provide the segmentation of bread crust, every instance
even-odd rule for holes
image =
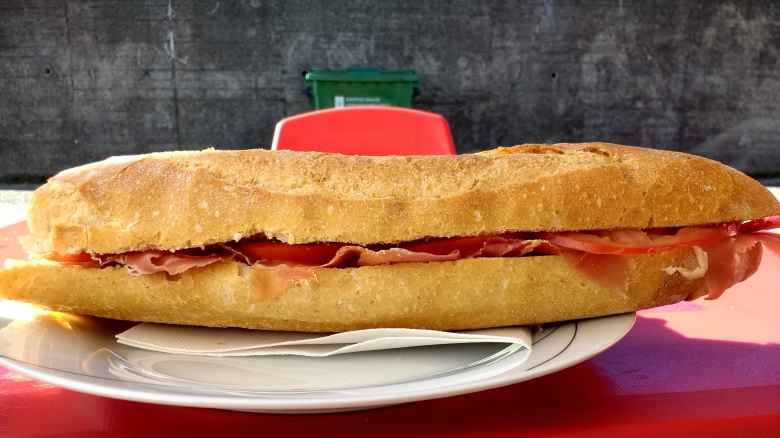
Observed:
[[[333,241],[361,244],[408,241],[429,236],[464,236],[517,231],[545,231],[680,226],[748,219],[780,214],[779,202],[756,181],[731,168],[711,160],[687,154],[600,143],[525,145],[460,156],[368,157],[266,150],[179,152],[153,154],[83,166],[57,175],[33,194],[29,214],[30,237],[26,241],[27,249],[36,253],[114,253],[145,249],[179,249],[229,241],[260,233],[292,243]]]
[[[51,309],[125,320],[293,331],[329,332],[375,327],[405,327],[452,330],[531,324],[609,315],[672,303],[703,295],[703,279],[687,280],[678,274],[668,275],[661,270],[670,265],[694,268],[696,262],[691,248],[676,251],[628,257],[627,283],[624,290],[605,288],[587,278],[558,256],[465,259],[449,262],[412,263],[343,269],[317,268],[279,288],[268,288],[278,280],[266,269],[229,261],[187,271],[174,281],[161,274],[132,277],[123,267],[86,268],[43,261],[18,263],[0,272],[0,297],[43,305]]]

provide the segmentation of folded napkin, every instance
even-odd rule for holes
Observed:
[[[521,346],[530,350],[532,342],[531,330],[525,327],[510,327],[458,332],[447,332],[431,330],[388,328],[358,330],[331,334],[276,332],[226,328],[214,328],[142,323],[116,335],[119,343],[142,349],[175,354],[222,357],[235,357],[281,355],[293,355],[313,357],[324,357],[341,354],[368,351],[450,344],[477,343],[498,343]]]

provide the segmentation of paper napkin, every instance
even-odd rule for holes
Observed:
[[[133,347],[167,353],[220,357],[235,357],[281,355],[295,355],[313,357],[324,357],[341,354],[368,351],[449,344],[484,343],[518,344],[530,350],[532,342],[531,330],[525,327],[510,327],[458,332],[395,328],[366,329],[329,334],[311,333],[277,332],[227,328],[214,328],[143,323],[116,335],[118,342]]]

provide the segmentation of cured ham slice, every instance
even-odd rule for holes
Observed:
[[[722,295],[724,291],[735,284],[745,280],[755,272],[760,264],[762,253],[762,246],[760,241],[751,234],[747,234],[732,238],[726,239],[705,249],[708,255],[708,263],[709,267],[705,276],[708,293],[707,299],[715,299]]]
[[[617,255],[603,254],[595,254],[578,251],[564,249],[560,253],[566,261],[576,269],[584,274],[596,282],[605,287],[617,290],[625,290],[626,284],[628,261],[626,257]]]
[[[139,252],[133,252],[102,258],[101,264],[105,264],[115,262],[127,266],[130,273],[134,275],[143,275],[164,272],[170,275],[177,275],[194,268],[207,266],[217,262],[225,258],[225,255],[210,255],[200,256],[179,254],[155,250]]]
[[[542,233],[542,238],[559,247],[595,254],[627,255],[659,252],[695,246],[702,246],[720,241],[736,234],[738,229],[730,223],[721,225],[704,227],[685,227],[678,230],[673,234],[660,234],[638,230],[622,230],[590,233],[580,232]]]
[[[401,248],[393,248],[382,250],[372,250],[358,246],[345,246],[340,248],[333,258],[327,263],[318,267],[324,267],[371,266],[409,262],[423,262],[446,261],[458,260],[460,257],[459,251],[455,250],[447,254],[438,255],[421,252],[416,252]]]
[[[615,289],[624,289],[628,259],[624,256],[694,248],[699,266],[692,268],[672,266],[663,268],[667,275],[682,275],[689,279],[705,278],[709,298],[718,298],[727,288],[751,276],[759,266],[764,246],[780,256],[780,235],[761,231],[780,226],[780,215],[740,223],[734,222],[705,226],[670,229],[540,233],[506,233],[499,235],[423,239],[418,241],[367,247],[342,243],[289,244],[267,239],[249,239],[238,242],[213,245],[200,253],[153,250],[111,255],[72,254],[68,255],[52,254],[46,257],[55,262],[92,267],[119,264],[126,266],[132,275],[142,275],[164,272],[172,276],[227,259],[232,259],[266,268],[281,266],[298,276],[311,268],[341,268],[417,262],[437,262],[479,257],[511,257],[556,254],[560,255],[575,268],[600,284]]]

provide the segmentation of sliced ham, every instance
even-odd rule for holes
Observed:
[[[734,284],[744,281],[755,273],[759,269],[763,254],[763,247],[762,243],[751,235],[742,235],[736,237],[735,250],[735,271]]]
[[[695,268],[689,268],[681,266],[668,266],[661,269],[668,275],[672,275],[678,273],[688,280],[696,280],[704,277],[707,273],[709,269],[709,257],[706,251],[695,245],[693,249],[695,253],[697,265]]]
[[[760,262],[763,246],[780,255],[780,235],[762,232],[767,229],[780,227],[780,215],[739,223],[733,222],[716,225],[673,229],[540,233],[508,233],[500,235],[429,239],[398,244],[398,247],[370,248],[355,245],[332,243],[291,245],[276,241],[262,239],[215,245],[201,254],[168,252],[156,250],[101,256],[93,256],[85,253],[72,255],[52,255],[46,258],[62,263],[95,266],[116,263],[125,265],[133,275],[142,275],[164,272],[170,275],[178,275],[190,269],[206,266],[230,258],[264,269],[271,269],[276,277],[281,272],[285,280],[282,285],[308,276],[311,268],[342,268],[414,262],[435,262],[477,257],[514,257],[532,254],[559,254],[576,269],[600,284],[618,290],[625,288],[628,255],[694,248],[699,266],[695,268],[671,267],[663,268],[667,275],[681,275],[692,280],[704,276],[709,298],[717,298],[729,287],[747,278],[755,272]]]
[[[290,266],[283,264],[272,266],[265,266],[261,264],[257,264],[250,272],[250,277],[253,293],[250,297],[253,302],[259,302],[267,299],[271,299],[284,292],[294,283],[311,279],[314,275],[310,267],[302,266]]]
[[[626,257],[617,255],[605,254],[595,254],[572,250],[564,249],[559,254],[572,266],[577,270],[596,282],[605,287],[620,291],[625,290],[626,285],[628,261]]]
[[[679,249],[685,247],[702,246],[717,242],[737,234],[737,228],[731,224],[722,224],[724,225],[701,227],[685,227],[678,230],[673,234],[664,234],[650,233],[639,230],[625,230],[594,232],[574,232],[542,233],[541,237],[559,247],[595,254],[627,255],[651,253]]]
[[[531,252],[538,246],[544,244],[543,240],[527,240],[499,237],[481,238],[480,247],[469,248],[468,245],[459,244],[455,239],[450,239],[449,251],[444,253],[441,245],[432,252],[427,252],[398,247],[380,250],[373,250],[358,246],[344,246],[339,249],[330,261],[318,267],[329,267],[370,266],[411,262],[426,262],[451,261],[464,258],[485,257],[521,256]],[[423,248],[421,245],[416,248]]]
[[[780,234],[769,233],[763,232],[757,232],[750,235],[759,241],[760,241],[765,248],[768,249],[780,257]]]
[[[401,263],[408,262],[423,262],[446,261],[456,260],[461,257],[457,249],[448,254],[439,255],[420,252],[416,252],[401,248],[394,248],[383,250],[372,250],[358,246],[344,246],[339,249],[334,257],[327,263],[318,267],[325,267],[370,266]]]
[[[757,219],[744,222],[738,225],[738,229],[740,234],[750,233],[763,230],[780,227],[780,216],[771,216],[763,218]]]
[[[133,275],[143,275],[164,272],[170,275],[178,275],[192,268],[203,267],[217,262],[226,258],[224,255],[186,255],[156,250],[150,250],[141,252],[133,252],[107,257],[101,259],[101,264],[106,264],[114,262],[127,266],[129,272]]]
[[[721,296],[725,290],[738,283],[745,280],[755,272],[760,264],[762,253],[762,246],[759,240],[750,234],[725,239],[704,249],[708,255],[709,268],[705,276],[708,293],[707,299],[715,299]]]
[[[538,240],[528,240],[516,235],[509,234],[498,236],[479,236],[433,239],[400,244],[400,247],[412,251],[441,255],[445,255],[457,250],[462,258],[479,257],[499,257],[509,255],[523,255],[539,245]]]
[[[501,257],[510,255],[515,256],[521,256],[529,253],[545,241],[539,240],[524,240],[498,237],[487,240],[482,248],[476,253],[471,256],[476,257]]]
[[[705,276],[705,281],[708,292],[708,298],[717,298],[729,287],[734,284],[735,272],[735,239],[730,238],[704,248],[708,255],[708,270]]]

